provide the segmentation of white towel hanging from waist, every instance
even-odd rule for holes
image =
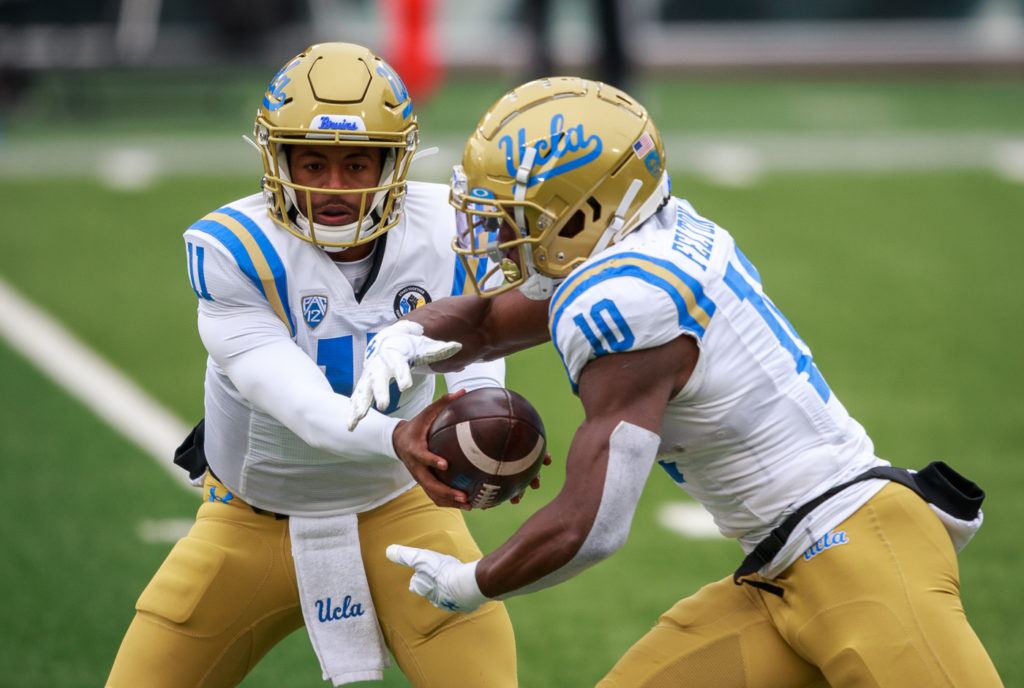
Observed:
[[[336,686],[351,682],[382,679],[384,669],[391,665],[372,601],[360,551],[358,532],[358,518],[356,514],[324,517],[290,517],[289,526],[302,612],[313,647],[320,661],[324,678]]]

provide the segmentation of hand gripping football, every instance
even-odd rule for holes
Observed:
[[[523,493],[538,473],[546,455],[546,437],[543,422],[534,407],[521,395],[503,388],[488,387],[471,391],[453,401],[436,418],[428,434],[428,445],[431,451],[447,459],[448,467],[446,471],[434,471],[443,482],[467,493],[470,504],[475,508],[492,507]]]

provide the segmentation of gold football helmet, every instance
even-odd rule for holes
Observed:
[[[645,109],[625,92],[606,84],[572,77],[555,77],[531,81],[509,92],[486,112],[465,147],[462,164],[455,167],[449,200],[457,211],[458,235],[453,246],[466,265],[477,292],[487,297],[517,287],[529,298],[546,299],[559,281],[590,256],[618,241],[652,215],[667,200],[670,191],[662,139]],[[497,266],[485,275],[476,275],[469,260],[487,255]],[[482,286],[496,282],[490,279],[499,267],[504,273],[504,282],[492,289]]]
[[[254,135],[262,155],[265,172],[262,183],[269,214],[276,223],[301,238],[333,252],[371,241],[398,223],[404,199],[406,176],[418,143],[418,126],[409,95],[401,79],[388,64],[364,46],[334,42],[311,46],[283,66],[269,84],[255,120]],[[382,174],[377,187],[339,190],[300,186],[291,180],[286,147],[301,145],[325,145],[382,147]],[[361,210],[357,221],[338,227],[314,223],[300,212],[295,194],[306,194],[306,208],[311,207],[309,194],[362,194]]]

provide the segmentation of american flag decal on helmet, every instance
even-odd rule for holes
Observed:
[[[637,157],[642,159],[648,152],[654,148],[654,143],[649,133],[648,132],[644,132],[633,145],[633,150]]]

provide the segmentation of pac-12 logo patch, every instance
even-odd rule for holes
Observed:
[[[426,290],[419,286],[412,285],[402,288],[396,295],[393,304],[396,317],[401,317],[405,315],[419,307],[431,302],[432,299]]]
[[[312,295],[304,297],[301,302],[304,320],[311,329],[315,329],[323,320],[326,314],[328,306],[328,300],[326,296],[322,295]]]

